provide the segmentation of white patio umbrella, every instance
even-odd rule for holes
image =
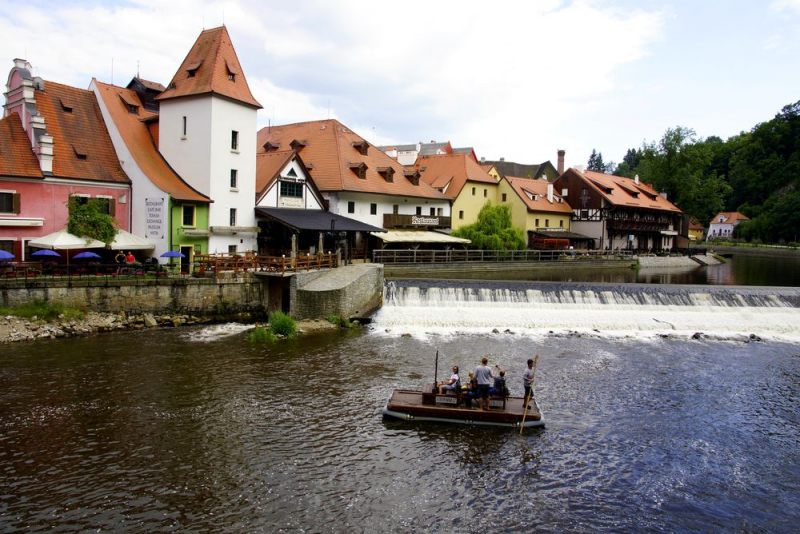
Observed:
[[[110,249],[119,250],[146,250],[155,248],[155,245],[144,238],[126,231],[119,229],[113,241],[109,246]]]
[[[98,240],[86,237],[78,237],[68,232],[64,229],[28,242],[29,247],[42,248],[60,250],[86,249],[97,248],[105,248],[106,244]]]

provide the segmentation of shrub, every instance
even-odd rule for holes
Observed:
[[[44,300],[40,299],[24,305],[14,308],[6,308],[0,307],[0,315],[11,315],[30,319],[34,317],[47,321],[51,321],[63,315],[65,319],[80,319],[84,317],[84,311],[77,309],[52,304]]]
[[[251,342],[256,343],[271,343],[277,341],[277,337],[271,332],[265,328],[260,326],[256,326],[248,335],[247,339]]]
[[[355,328],[361,325],[357,322],[353,321],[352,322],[345,318],[341,316],[333,315],[329,315],[326,319],[331,323],[341,328]]]
[[[269,331],[274,335],[281,335],[287,337],[293,336],[296,332],[297,327],[294,319],[288,315],[281,312],[274,312],[269,315]]]

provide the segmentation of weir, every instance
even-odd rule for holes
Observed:
[[[793,288],[722,286],[665,286],[637,284],[532,283],[486,282],[434,282],[390,281],[385,285],[383,309],[375,316],[374,323],[376,330],[391,334],[432,335],[498,333],[521,335],[586,335],[602,337],[699,337],[740,340],[761,339],[800,342],[800,290]]]

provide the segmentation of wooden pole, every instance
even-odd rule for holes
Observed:
[[[438,357],[439,353],[438,348],[436,352],[435,365],[435,374],[434,387],[438,387]]]
[[[529,403],[534,397],[534,391],[536,375],[536,370],[538,363],[538,354],[534,357],[533,377],[531,385],[530,392],[528,397],[524,399],[525,403],[524,407],[523,416],[520,428],[520,436],[522,433],[524,428],[524,424],[526,416]]]

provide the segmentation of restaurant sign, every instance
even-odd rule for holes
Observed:
[[[412,216],[411,221],[412,225],[419,226],[439,226],[439,219],[440,218],[436,217]]]
[[[146,224],[146,237],[150,239],[164,239],[164,210],[165,200],[162,196],[161,198],[145,198],[146,208],[146,212],[145,216]]]

